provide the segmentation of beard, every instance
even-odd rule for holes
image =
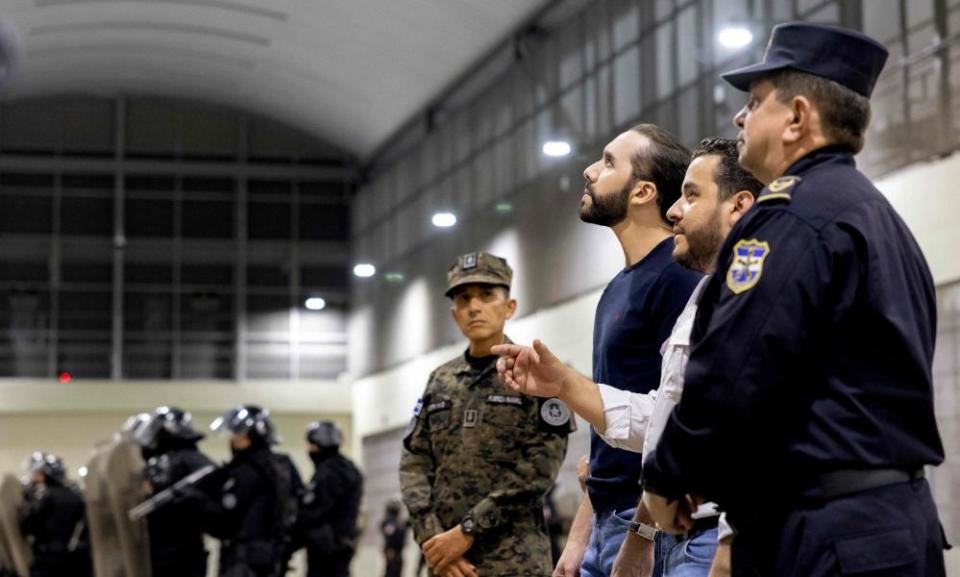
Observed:
[[[638,180],[632,176],[622,190],[617,193],[603,196],[599,196],[595,193],[592,185],[588,184],[585,189],[592,202],[589,206],[581,204],[579,214],[581,221],[602,226],[611,227],[623,221],[627,216],[630,194]]]
[[[721,231],[720,220],[720,213],[719,209],[701,228],[683,231],[688,249],[684,252],[676,255],[675,260],[680,264],[691,269],[703,272],[712,270],[717,254],[724,239]]]

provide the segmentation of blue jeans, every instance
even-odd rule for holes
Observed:
[[[718,529],[714,527],[704,531],[696,532],[688,539],[663,533],[658,534],[657,551],[658,564],[662,569],[662,577],[707,577],[717,548]]]
[[[629,527],[636,509],[631,508],[624,510],[593,515],[590,541],[581,566],[581,577],[609,577],[612,572],[613,564],[616,559]],[[651,577],[662,577],[659,540],[655,550],[655,567]]]
[[[588,547],[581,565],[581,577],[609,577],[612,572],[612,567],[624,540],[636,508],[631,508],[626,510],[594,514],[591,524],[592,529]]]

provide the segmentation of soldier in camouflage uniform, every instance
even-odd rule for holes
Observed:
[[[461,256],[448,272],[447,296],[452,300],[451,314],[471,344],[464,354],[437,368],[431,375],[405,438],[400,468],[401,489],[416,539],[436,576],[445,577],[471,577],[550,576],[552,565],[550,543],[543,514],[543,498],[555,481],[565,455],[567,436],[575,427],[569,409],[559,399],[532,399],[504,389],[496,378],[496,357],[490,353],[491,346],[509,341],[503,333],[504,322],[513,315],[517,304],[508,294],[513,272],[504,259],[485,253],[472,253]]]

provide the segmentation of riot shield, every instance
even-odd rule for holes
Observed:
[[[16,569],[10,552],[10,548],[2,522],[0,522],[0,575],[14,575]]]
[[[125,573],[119,534],[112,512],[108,488],[106,470],[107,455],[112,445],[104,445],[94,449],[93,455],[87,465],[87,474],[84,491],[95,577],[123,577]]]
[[[24,501],[23,487],[18,479],[10,474],[6,474],[0,484],[0,522],[3,526],[3,531],[16,572],[22,577],[29,577],[30,567],[32,560],[32,553],[20,530],[19,519],[20,511]]]
[[[132,521],[127,512],[142,501],[141,483],[144,464],[139,447],[130,441],[122,441],[112,446],[107,455],[105,471],[108,483],[111,510],[115,524],[118,529],[126,577],[151,577],[151,563],[146,520]]]

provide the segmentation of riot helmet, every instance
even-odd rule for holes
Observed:
[[[31,454],[27,464],[27,472],[31,475],[38,473],[43,473],[46,483],[51,484],[63,485],[66,481],[66,470],[63,461],[55,455],[38,451]]]
[[[322,450],[324,449],[339,448],[342,443],[342,433],[338,426],[332,421],[317,421],[309,424],[306,433],[306,438],[307,442],[317,446]]]
[[[134,440],[142,447],[152,450],[157,450],[164,441],[177,440],[189,443],[195,443],[205,437],[193,428],[192,414],[179,408],[170,406],[161,406],[156,409],[145,423],[138,428],[134,435]]]
[[[277,444],[279,440],[274,426],[270,419],[268,410],[254,405],[240,405],[228,411],[211,423],[210,428],[213,432],[227,432],[235,434],[245,433],[253,444],[261,442],[269,446]]]

